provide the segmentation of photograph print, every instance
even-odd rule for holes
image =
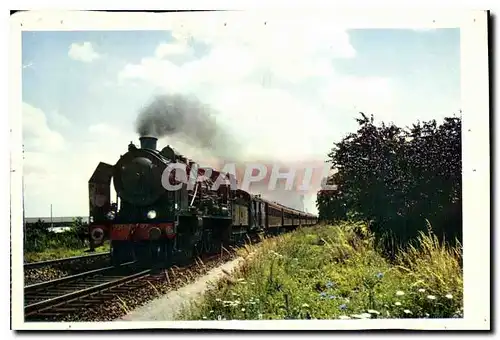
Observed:
[[[19,84],[18,103],[12,106],[12,128],[19,144],[12,147],[12,202],[12,309],[15,329],[66,329],[68,322],[79,329],[144,328],[142,321],[161,321],[153,328],[232,328],[230,320],[258,321],[247,326],[253,329],[489,329],[489,266],[476,270],[477,262],[489,263],[489,161],[487,11],[473,11],[415,15],[394,12],[381,16],[351,12],[337,20],[321,13],[211,12],[188,13],[18,12],[12,16],[15,85]]]

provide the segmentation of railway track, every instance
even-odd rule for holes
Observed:
[[[113,320],[121,315],[120,308],[114,308],[117,303],[117,297],[120,302],[131,298],[131,305],[140,301],[146,302],[153,297],[158,296],[159,292],[166,292],[187,283],[196,276],[197,272],[210,269],[220,261],[227,261],[230,257],[230,253],[218,253],[202,257],[189,264],[179,267],[175,265],[168,268],[160,267],[146,270],[135,266],[135,262],[126,263],[119,267],[108,267],[33,285],[25,286],[24,311],[26,322],[41,321],[78,321]],[[155,294],[148,296],[148,288],[152,288]]]
[[[91,305],[101,302],[108,297],[105,293],[106,290],[118,288],[122,285],[127,284],[125,292],[133,288],[129,283],[147,276],[151,273],[151,269],[144,270],[136,266],[134,262],[130,262],[117,267],[108,267],[90,271],[54,280],[31,285],[24,287],[24,311],[26,320],[38,317],[46,317],[57,316],[77,311],[82,308],[86,308]]]
[[[41,268],[48,266],[56,265],[70,262],[75,261],[94,259],[105,258],[110,256],[109,252],[102,252],[104,253],[99,253],[87,255],[70,257],[59,259],[27,263],[24,263],[24,270],[34,269]]]

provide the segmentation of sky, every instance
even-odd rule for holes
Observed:
[[[376,122],[391,122],[403,126],[422,120],[440,119],[457,114],[460,109],[460,29],[405,30],[401,29],[341,29],[328,22],[322,24],[292,21],[261,24],[241,22],[207,25],[188,25],[168,31],[82,31],[22,32],[22,108],[24,155],[25,215],[29,217],[49,216],[51,203],[54,216],[88,216],[88,181],[99,161],[115,164],[130,142],[139,143],[134,124],[138,113],[155,95],[172,93],[195,96],[213,109],[218,126],[239,141],[238,158],[246,160],[264,159],[282,162],[308,160],[323,162],[334,143],[356,130],[359,110],[374,115]],[[207,159],[207,150],[197,149],[183,134],[160,139],[158,146],[170,145],[196,161]],[[317,213],[314,193],[304,199],[305,209]]]

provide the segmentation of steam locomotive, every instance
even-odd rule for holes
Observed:
[[[198,169],[195,163],[175,151],[169,146],[164,147],[161,151],[157,150],[157,137],[142,136],[139,148],[131,142],[128,147],[128,152],[121,156],[115,165],[99,163],[89,181],[89,232],[91,248],[101,245],[105,239],[109,239],[111,244],[111,257],[114,264],[119,264],[133,260],[146,263],[177,263],[190,260],[194,256],[219,251],[224,246],[239,242],[250,236],[262,233],[274,234],[303,225],[314,225],[317,221],[317,217],[267,200],[239,189],[232,190],[231,186],[236,180],[232,174],[222,174],[214,169],[208,172],[204,169]],[[111,180],[117,194],[117,203],[111,203]],[[175,186],[177,190],[166,190],[166,184]],[[172,171],[166,172],[167,166]]]

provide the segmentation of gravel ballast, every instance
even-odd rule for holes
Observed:
[[[62,278],[68,276],[73,275],[92,270],[110,266],[110,256],[103,256],[84,258],[75,258],[74,260],[66,262],[50,264],[44,267],[39,268],[25,269],[24,272],[24,284],[25,286]]]
[[[66,314],[46,316],[37,316],[28,321],[83,321],[87,322],[98,321],[111,321],[119,319],[130,313],[141,306],[177,290],[189,285],[213,270],[228,262],[232,262],[235,258],[232,252],[227,253],[215,256],[205,257],[204,255],[203,260],[199,259],[189,265],[180,267],[175,266],[167,270],[163,270],[140,279],[131,284],[135,286],[133,289],[127,288],[130,285],[127,283],[117,288],[113,288],[101,293],[94,294],[91,299],[100,300],[85,308],[79,308],[78,311]],[[64,307],[67,308],[73,308],[71,302]],[[83,301],[75,301],[75,303],[80,303]]]
[[[237,258],[212,269],[206,274],[200,277],[193,282],[186,285],[176,290],[172,291],[161,297],[157,298],[146,304],[130,312],[121,318],[121,320],[132,321],[163,321],[174,320],[183,307],[187,306],[196,299],[200,297],[209,287],[210,283],[218,280],[227,274],[223,272],[230,272],[237,268],[243,258]]]

